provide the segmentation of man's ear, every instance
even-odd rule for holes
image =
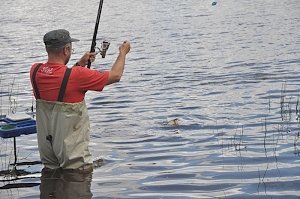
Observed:
[[[64,47],[63,50],[63,54],[66,55],[69,53],[70,49],[69,50],[70,47],[68,45]]]

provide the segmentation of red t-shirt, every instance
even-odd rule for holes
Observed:
[[[102,71],[94,70],[79,66],[73,66],[70,75],[67,85],[63,101],[70,103],[74,103],[83,101],[86,91],[90,90],[95,91],[102,91],[105,85],[107,84],[109,75],[109,71]],[[40,93],[40,99],[48,101],[57,101],[61,85],[67,65],[59,64],[46,63],[41,65],[36,74],[35,78],[38,89]],[[32,85],[32,74],[37,64],[34,64],[31,68],[30,73],[30,77]],[[35,90],[34,95],[36,96]]]

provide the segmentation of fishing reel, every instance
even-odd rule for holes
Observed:
[[[110,43],[106,41],[103,41],[101,45],[101,48],[97,47],[96,47],[99,51],[95,53],[98,54],[100,53],[102,56],[102,58],[105,58],[107,50],[108,50]]]

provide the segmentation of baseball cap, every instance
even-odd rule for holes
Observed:
[[[46,46],[47,47],[52,48],[56,48],[63,47],[65,44],[78,41],[80,40],[72,38],[71,39],[70,35],[69,31],[68,31],[64,29],[60,29],[56,30],[53,30],[45,34],[43,40]]]

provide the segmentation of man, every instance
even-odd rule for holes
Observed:
[[[124,68],[126,55],[130,50],[130,42],[124,41],[119,48],[119,54],[110,71],[101,71],[89,69],[85,67],[89,61],[93,62],[97,53],[85,53],[79,61],[71,69],[66,66],[72,54],[72,43],[80,40],[72,38],[67,30],[59,29],[46,33],[43,38],[48,56],[48,62],[33,64],[30,71],[30,76],[36,100],[36,114],[38,141],[38,146],[42,163],[46,169],[59,169],[57,168],[67,169],[92,170],[92,157],[88,149],[90,125],[84,98],[87,90],[102,91],[105,86],[120,81]]]

